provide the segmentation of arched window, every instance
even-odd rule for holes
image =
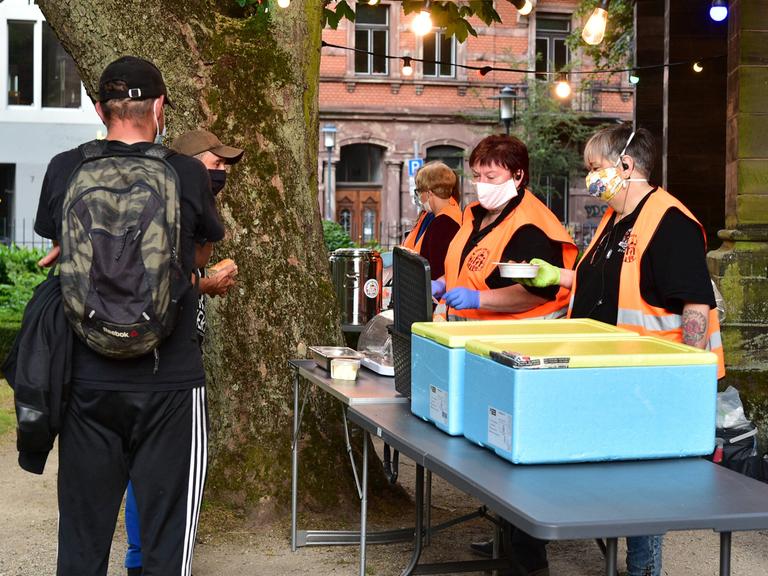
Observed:
[[[345,208],[339,211],[338,221],[341,226],[347,234],[347,235],[351,235],[351,212],[349,208]]]
[[[340,159],[337,165],[336,178],[337,185],[352,184],[382,184],[382,167],[383,147],[369,144],[351,144],[340,148]]]
[[[362,235],[362,241],[364,245],[376,239],[376,210],[372,208],[365,208],[363,212]]]
[[[433,146],[427,149],[426,160],[427,162],[437,160],[441,161],[460,174],[463,170],[464,150],[458,147],[449,145],[440,145],[436,146]]]

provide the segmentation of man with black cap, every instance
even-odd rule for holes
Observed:
[[[205,377],[199,345],[194,337],[197,290],[191,289],[195,268],[205,263],[196,259],[196,246],[207,246],[223,238],[224,232],[217,214],[208,173],[199,161],[156,145],[165,131],[164,105],[171,105],[161,72],[149,61],[127,55],[108,65],[101,76],[96,110],[108,129],[104,143],[89,143],[52,158],[43,183],[35,227],[37,234],[69,247],[68,225],[63,219],[64,198],[71,198],[70,176],[79,178],[94,146],[116,166],[111,174],[141,187],[141,175],[125,172],[126,158],[140,160],[151,155],[166,162],[170,181],[160,181],[160,196],[175,197],[179,207],[179,250],[168,248],[171,258],[181,270],[176,277],[183,287],[174,328],[151,352],[133,358],[117,358],[98,353],[78,337],[73,340],[71,390],[59,437],[59,524],[57,576],[105,576],[115,524],[128,479],[132,480],[142,524],[144,576],[189,575],[207,463],[207,412],[205,396]],[[119,261],[129,241],[145,241],[128,228],[114,256]],[[56,247],[40,263],[51,266],[59,255]],[[97,170],[94,184],[109,192],[108,184],[100,181]],[[69,258],[67,249],[62,251],[62,275]],[[119,205],[120,190],[116,190],[112,203]]]
[[[208,171],[211,181],[213,195],[217,196],[225,186],[228,168],[240,161],[244,153],[242,149],[224,145],[213,133],[203,130],[193,130],[174,138],[172,149],[181,154],[194,157],[201,161]],[[206,297],[211,296],[224,296],[235,284],[238,268],[232,259],[225,259],[207,269],[203,267],[198,269],[199,282],[198,287],[199,295],[196,322],[197,333],[201,346],[204,338],[206,326]],[[125,522],[128,544],[125,562],[128,576],[142,576],[142,550],[140,532],[140,519],[132,484],[126,493],[125,514]],[[207,261],[210,257],[210,244],[197,246],[198,256],[196,261]]]

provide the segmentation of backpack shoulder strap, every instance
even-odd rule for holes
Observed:
[[[162,145],[158,144],[152,144],[144,153],[144,155],[164,160],[176,153],[174,151]]]
[[[106,151],[107,141],[105,140],[93,140],[80,145],[79,148],[84,160],[86,159],[104,156]]]

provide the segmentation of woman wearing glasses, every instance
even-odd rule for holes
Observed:
[[[444,273],[444,260],[451,241],[460,228],[462,216],[460,205],[460,194],[458,186],[458,179],[454,171],[444,163],[437,161],[426,163],[415,175],[416,192],[423,210],[416,225],[402,246],[414,250],[429,261],[432,279],[440,278]]]
[[[536,278],[525,281],[536,287],[553,286],[571,288],[574,293],[568,317],[594,319],[645,334],[712,350],[719,356],[718,378],[725,375],[715,299],[706,263],[706,240],[702,226],[685,206],[664,190],[649,183],[655,152],[652,134],[644,129],[633,130],[629,123],[599,131],[587,142],[583,158],[589,172],[586,181],[589,194],[608,203],[608,209],[575,272],[535,258],[531,263],[540,265]],[[627,564],[629,576],[658,576],[661,572],[661,536],[627,537]],[[533,545],[534,554],[539,554],[540,547]]]
[[[538,318],[552,318],[565,315],[567,307],[569,290],[555,286],[542,288],[522,285],[512,279],[501,277],[496,263],[509,261],[522,262],[535,258],[550,259],[560,267],[571,268],[575,263],[577,248],[555,215],[525,187],[529,176],[529,157],[525,144],[514,136],[494,135],[484,138],[472,151],[469,161],[479,200],[466,207],[461,228],[451,243],[445,259],[445,275],[433,281],[432,290],[434,298],[444,298],[450,320],[472,320]]]

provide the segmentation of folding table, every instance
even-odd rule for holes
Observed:
[[[548,465],[514,465],[460,437],[448,436],[432,425],[412,416],[406,404],[351,406],[347,417],[368,434],[378,436],[417,464],[415,551],[403,575],[415,573],[439,573],[439,567],[432,565],[423,571],[417,566],[421,549],[424,469],[437,474],[459,489],[475,497],[512,524],[535,537],[548,540],[606,538],[605,575],[616,576],[618,537],[662,534],[668,531],[710,529],[720,533],[720,576],[730,576],[731,532],[742,530],[768,529],[768,484],[761,483],[700,458]],[[367,441],[363,442],[360,574],[365,575],[365,533],[367,509]]]

